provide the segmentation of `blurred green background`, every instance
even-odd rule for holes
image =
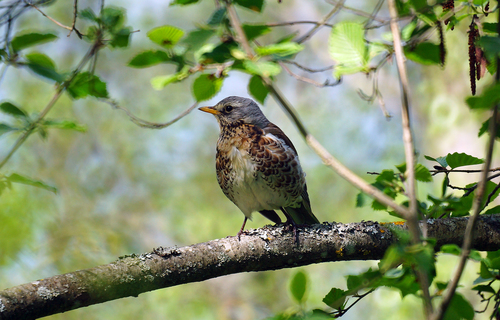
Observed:
[[[108,263],[123,255],[146,252],[158,246],[182,246],[237,234],[244,216],[221,192],[215,177],[215,146],[219,131],[215,118],[196,110],[175,124],[162,130],[143,129],[132,123],[124,113],[92,98],[74,101],[64,94],[47,117],[74,120],[87,126],[87,133],[51,130],[46,140],[34,135],[29,138],[3,169],[4,174],[15,172],[44,181],[58,188],[58,194],[16,183],[0,196],[0,289],[51,276]],[[372,80],[362,75],[346,76],[340,86],[320,88],[293,79],[284,72],[278,77],[277,84],[298,111],[304,124],[328,150],[362,177],[373,180],[366,172],[382,170],[404,162],[401,134],[399,85],[395,66],[390,63],[379,73],[379,84],[387,109],[393,117],[387,121],[377,104],[364,101],[356,93],[358,89],[371,94]],[[288,269],[269,272],[239,274],[142,294],[137,298],[127,298],[52,316],[46,319],[262,319],[283,311],[297,309],[288,291],[290,278],[298,270]],[[146,36],[148,30],[167,23],[191,31],[197,23],[205,22],[215,7],[212,1],[203,1],[197,6],[173,7],[166,1],[106,1],[106,5],[115,5],[127,9],[127,24],[135,30],[129,47],[123,50],[104,50],[99,53],[96,74],[107,83],[110,96],[139,117],[153,122],[167,122],[193,104],[191,80],[167,86],[162,92],[151,89],[150,78],[174,72],[172,64],[146,69],[135,69],[125,66],[138,52],[156,47]],[[448,53],[446,67],[424,67],[409,62],[414,131],[420,162],[429,167],[423,155],[442,156],[450,152],[463,152],[483,158],[486,135],[477,140],[477,131],[486,114],[470,113],[463,100],[469,95],[466,26],[457,29],[446,33]],[[295,144],[307,175],[308,187],[314,212],[321,221],[352,222],[364,220],[391,221],[395,218],[367,207],[355,208],[356,190],[327,168],[301,138],[294,126],[271,97],[262,108],[268,118],[283,129]],[[71,70],[90,45],[61,29],[33,9],[14,22],[15,31],[54,31],[60,39],[35,48],[53,58],[60,70]],[[54,94],[54,85],[22,68],[9,68],[0,84],[0,100],[8,100],[32,112],[40,112]],[[342,318],[349,319],[381,319],[422,318],[421,302],[412,296],[401,299],[397,291],[383,288],[368,296]],[[301,268],[311,280],[307,308],[327,308],[321,301],[332,286],[345,288],[345,275],[363,271],[376,265],[375,261],[314,264]],[[269,0],[262,15],[238,9],[242,21],[250,23],[321,19],[332,5],[321,1],[286,0],[281,3]],[[318,68],[334,64],[327,52],[328,28],[324,28],[307,43],[307,47],[297,58],[303,65]],[[233,72],[225,82],[222,91],[204,105],[212,105],[228,95],[250,96],[247,91],[248,75]],[[42,10],[65,25],[71,25],[73,1],[57,1]],[[274,39],[293,32],[306,32],[312,25],[296,25],[276,28],[270,37]],[[0,136],[0,157],[4,156],[16,140],[16,133]],[[449,274],[437,274],[444,281],[453,270],[456,257],[440,257],[439,262]],[[368,12],[374,9],[375,0],[363,0],[346,4]],[[419,184],[420,195],[440,190],[441,177],[433,184]],[[270,222],[256,214],[247,228],[259,228]],[[363,19],[344,10],[332,22]],[[477,266],[469,263],[463,282],[475,279]],[[321,82],[332,77],[331,72],[310,75],[293,70]],[[98,11],[99,1],[79,1],[79,9],[90,7]],[[476,178],[456,176],[453,183],[460,185]],[[371,33],[378,36],[385,31],[376,29]],[[382,15],[387,17],[387,9],[383,6]],[[86,24],[79,20],[77,28]],[[478,297],[468,296],[475,303]]]

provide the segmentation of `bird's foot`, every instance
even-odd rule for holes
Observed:
[[[288,220],[284,223],[287,228],[288,229],[293,231],[294,242],[298,247],[299,243],[299,240],[297,228],[297,224],[291,219],[286,219]]]

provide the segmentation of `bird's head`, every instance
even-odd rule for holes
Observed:
[[[221,127],[230,126],[240,124],[251,124],[263,128],[270,122],[264,115],[257,104],[253,100],[246,98],[235,96],[231,96],[222,100],[212,107],[202,107],[198,110],[213,114],[215,116]]]

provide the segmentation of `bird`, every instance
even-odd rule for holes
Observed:
[[[283,222],[275,210],[281,210],[286,218],[286,224],[293,226],[295,237],[298,242],[296,225],[315,224],[320,222],[312,212],[306,183],[305,174],[300,164],[297,152],[291,141],[279,127],[269,121],[262,112],[256,102],[251,99],[237,96],[229,96],[219,102],[215,106],[201,107],[200,110],[214,115],[220,127],[220,134],[218,138],[216,149],[216,170],[218,183],[224,193],[243,213],[245,217],[237,236],[239,241],[248,219],[252,219],[252,212],[257,212],[278,225]]]

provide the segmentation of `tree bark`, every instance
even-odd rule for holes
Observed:
[[[382,224],[368,221],[359,223],[342,224],[338,223],[325,223],[318,225],[298,227],[299,243],[294,242],[293,231],[287,226],[267,226],[260,229],[250,230],[243,234],[240,241],[234,236],[179,248],[175,247],[167,248],[159,247],[148,253],[123,257],[112,263],[36,281],[0,291],[0,319],[32,319],[129,296],[136,296],[145,292],[191,282],[195,282],[230,274],[243,272],[273,270],[324,262],[352,260],[380,260],[389,246],[397,241],[395,233],[391,232],[392,228],[406,229],[405,223],[392,223]],[[421,221],[421,227],[427,228],[427,237],[437,239],[436,249],[445,244],[454,244],[461,245],[468,217]],[[500,215],[482,215],[478,220],[473,242],[473,249],[484,251],[500,250]]]

